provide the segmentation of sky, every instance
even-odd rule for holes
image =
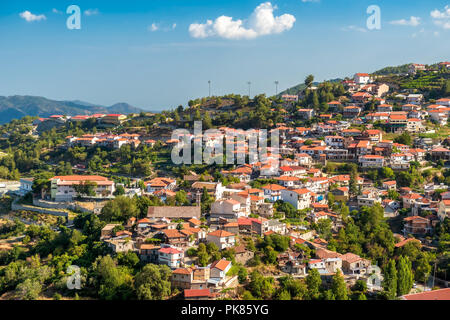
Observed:
[[[191,99],[208,96],[208,80],[211,80],[212,95],[237,94],[248,95],[247,82],[251,81],[251,95],[264,93],[270,96],[275,94],[275,81],[279,81],[279,91],[303,82],[307,74],[313,74],[317,81],[351,76],[357,72],[373,72],[384,67],[414,62],[428,64],[450,60],[450,0],[276,0],[266,1],[224,0],[91,0],[1,0],[0,5],[0,95],[36,95],[58,100],[80,100],[102,105],[124,102],[149,110],[167,110],[186,104]],[[65,13],[70,5],[76,5],[80,8],[81,29],[68,30],[66,21],[72,15]],[[368,29],[367,21],[374,12],[366,13],[371,4],[380,7],[380,29]]]

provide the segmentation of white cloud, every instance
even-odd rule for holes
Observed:
[[[445,29],[450,29],[450,6],[448,5],[443,9],[445,10],[441,11],[437,9],[433,10],[430,14],[433,20],[434,24]]]
[[[363,32],[367,32],[367,29],[360,27],[352,25],[349,26],[347,26],[340,29],[343,31],[354,31]]]
[[[149,32],[150,31],[152,32],[161,31],[168,32],[175,29],[177,26],[176,22],[169,26],[161,26],[161,25],[156,23],[152,23],[152,25],[147,28]]]
[[[99,14],[99,10],[97,9],[88,9],[84,11],[84,13],[86,16],[90,16],[97,15]]]
[[[450,29],[450,21],[435,21],[435,24],[438,26],[442,27],[444,29]]]
[[[57,10],[59,9],[53,8],[52,11],[53,13],[58,14],[62,14],[62,11]]]
[[[237,40],[244,39],[253,39],[261,36],[273,34],[278,34],[291,29],[293,26],[296,20],[294,16],[289,14],[284,14],[275,18],[273,12],[276,8],[269,2],[265,2],[256,7],[254,11],[245,24],[244,21],[239,19],[235,20],[231,17],[222,15],[214,20],[207,20],[206,23],[201,24],[195,23],[190,25],[189,28],[190,35],[195,38],[204,38],[216,36],[221,38]]]
[[[31,22],[45,20],[47,19],[45,15],[41,14],[42,15],[37,15],[33,14],[29,11],[25,11],[19,14],[21,18],[25,19],[27,22]]]
[[[450,6],[448,5],[447,5],[442,12],[437,9],[436,9],[430,13],[431,17],[434,19],[449,19],[450,17]]]
[[[415,27],[420,25],[421,21],[420,23],[421,18],[419,17],[410,16],[409,20],[404,19],[391,21],[390,24],[396,25],[407,26],[411,26]]]
[[[152,25],[148,27],[148,30],[154,32],[160,29],[159,28],[155,23],[152,23]]]

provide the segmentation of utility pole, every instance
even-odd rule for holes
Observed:
[[[276,81],[274,82],[276,86],[276,95],[278,95],[278,89],[279,81]]]
[[[209,97],[211,97],[211,80],[208,80],[209,90]]]
[[[432,286],[430,289],[432,290],[434,287],[435,283],[436,269],[437,265],[437,261],[435,261],[434,268],[434,273],[433,277]]]
[[[249,94],[248,95],[250,100],[251,94],[251,82],[250,81],[248,82],[247,83],[249,87]]]

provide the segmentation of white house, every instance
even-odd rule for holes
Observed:
[[[210,278],[219,280],[219,282],[223,281],[226,277],[226,275],[231,268],[232,267],[232,263],[231,262],[224,259],[222,259],[211,264],[210,269]]]
[[[284,187],[276,184],[271,184],[269,185],[263,186],[262,189],[264,193],[264,197],[270,201],[271,202],[275,202],[279,200],[281,200],[281,191],[287,188]]]
[[[29,193],[30,192],[32,192],[32,187],[34,179],[33,178],[27,179],[29,178],[21,178],[20,181],[20,187],[17,193],[22,196],[23,196]]]
[[[298,210],[302,210],[310,207],[310,206],[312,202],[312,193],[311,191],[307,189],[303,189],[287,190],[286,189],[281,191],[281,198],[282,200],[291,204]]]
[[[235,235],[232,233],[222,230],[216,230],[216,231],[209,233],[206,238],[207,242],[210,242],[215,243],[220,250],[233,247],[235,244]]]
[[[416,105],[420,105],[422,102],[424,98],[425,97],[421,94],[409,94],[407,98],[407,103]]]
[[[184,257],[184,251],[172,246],[163,246],[158,252],[158,260],[159,264],[164,264],[168,266],[173,269],[179,268]]]
[[[359,163],[361,167],[366,168],[381,168],[385,165],[384,164],[385,161],[383,156],[375,155],[364,155],[360,157],[359,158]]]
[[[64,202],[69,202],[73,200],[73,198],[77,197],[78,195],[77,191],[75,190],[76,186],[91,184],[94,186],[95,197],[102,198],[107,198],[112,197],[115,190],[114,183],[106,178],[101,176],[56,176],[50,179],[51,183],[51,197],[53,201]]]
[[[370,75],[366,73],[356,73],[354,76],[354,81],[358,84],[368,84],[370,81]]]

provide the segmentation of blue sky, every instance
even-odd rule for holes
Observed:
[[[26,94],[43,96],[54,99],[82,100],[105,105],[123,101],[150,110],[171,109],[180,104],[186,105],[189,99],[206,96],[208,92],[208,80],[212,80],[212,94],[219,95],[230,93],[247,94],[247,81],[252,81],[252,94],[264,93],[271,95],[275,93],[274,81],[278,79],[280,90],[302,82],[307,74],[314,74],[317,80],[323,80],[349,76],[356,72],[372,72],[385,66],[412,62],[431,63],[450,60],[450,1],[430,0],[419,1],[403,0],[273,0],[269,6],[264,1],[174,0],[131,0],[123,1],[87,0],[7,1],[0,1],[0,95]],[[82,9],[81,30],[68,30],[66,8],[72,4],[78,5]],[[367,30],[366,25],[367,15],[366,10],[369,5],[378,5],[381,10],[381,30]],[[279,19],[268,28],[263,19],[272,14]],[[263,7],[267,9],[260,19],[251,14]],[[230,17],[231,25],[215,19],[221,16]],[[239,18],[243,24],[234,29]],[[205,25],[207,20],[212,20],[212,26]]]

